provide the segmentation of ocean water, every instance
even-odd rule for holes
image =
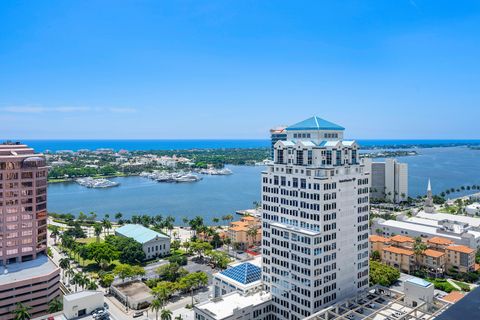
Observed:
[[[204,139],[200,140],[191,139],[187,140],[22,140],[21,142],[29,145],[39,152],[43,152],[47,150],[53,151],[64,150],[74,150],[85,149],[94,150],[100,148],[110,148],[118,151],[119,149],[132,150],[168,150],[191,149],[197,148],[200,149],[213,148],[217,149],[228,148],[249,148],[270,147],[270,140],[266,139],[242,140],[212,140]],[[383,146],[398,147],[405,146],[420,145],[429,146],[455,144],[480,144],[480,140],[365,140],[359,139],[358,141],[362,147]],[[7,139],[0,139],[0,141],[6,141]],[[9,140],[16,141],[14,138]]]
[[[210,222],[213,217],[220,217],[226,214],[232,214],[237,210],[251,208],[254,201],[260,201],[260,189],[261,179],[260,174],[264,167],[248,166],[228,166],[234,173],[229,176],[205,176],[202,181],[195,183],[176,184],[168,183],[159,183],[140,177],[128,177],[111,179],[121,183],[118,187],[106,189],[88,189],[73,182],[50,184],[48,188],[48,209],[52,212],[70,213],[77,214],[81,211],[86,212],[95,211],[100,217],[106,213],[113,214],[120,211],[127,217],[133,214],[153,214],[174,215],[179,225],[183,217],[191,218],[197,215],[203,216],[206,222]],[[398,159],[409,164],[409,190],[410,196],[424,195],[426,193],[427,181],[431,179],[434,193],[438,193],[452,187],[456,188],[463,185],[480,185],[480,150],[474,150],[464,147],[450,147],[446,148],[430,148],[416,149],[418,156],[402,157]]]

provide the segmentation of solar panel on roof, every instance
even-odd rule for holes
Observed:
[[[261,268],[254,265],[250,263],[244,263],[237,266],[227,269],[220,273],[240,283],[244,284],[248,284],[260,280],[261,276]]]

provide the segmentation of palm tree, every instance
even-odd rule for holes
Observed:
[[[54,245],[57,245],[57,238],[60,234],[60,228],[58,226],[54,225],[52,225],[51,228],[51,237],[55,238],[54,239]]]
[[[188,217],[183,217],[182,220],[185,225],[188,225],[190,220],[189,219]]]
[[[79,273],[75,273],[72,278],[72,281],[75,286],[75,292],[77,292],[77,285],[80,285],[83,280],[83,278],[81,274]]]
[[[167,309],[162,309],[160,318],[162,319],[160,320],[171,320],[172,318],[172,311]]]
[[[90,280],[87,285],[87,287],[86,285],[87,290],[97,290],[98,288],[98,286],[96,282],[92,280]]]
[[[109,219],[105,217],[102,222],[102,226],[104,231],[104,235],[105,237],[108,232],[109,234],[109,229],[113,228],[112,227],[112,225]]]
[[[61,311],[63,308],[63,304],[59,299],[55,298],[49,302],[48,308],[48,312],[51,313],[55,313]]]
[[[213,217],[212,220],[213,223],[218,224],[218,222],[221,220],[217,217]]]
[[[114,215],[116,216],[114,216],[117,221],[117,222],[121,220],[122,220],[123,214],[120,212],[119,212]]]
[[[65,276],[67,276],[67,278],[71,279],[75,274],[74,270],[72,268],[68,268],[65,272]],[[65,279],[64,282],[65,284]]]
[[[97,223],[96,222],[93,226],[94,230],[94,233],[96,237],[98,243],[100,240],[100,236],[102,232],[103,226],[101,224]]]
[[[90,280],[86,274],[82,273],[81,275],[81,279],[80,283],[79,283],[82,288],[82,290],[84,290],[86,286],[90,283]]]
[[[254,244],[257,236],[258,230],[259,228],[256,226],[252,226],[247,230],[246,234],[248,238],[249,236],[252,243],[253,244]]]
[[[195,218],[189,221],[189,224],[191,228],[194,232],[194,236],[196,239],[197,231],[197,230],[203,226],[204,224],[203,217],[199,216],[196,216]]]
[[[414,250],[414,251],[417,262],[416,264],[419,265],[418,259],[419,261],[419,256],[423,254],[423,252],[427,249],[427,245],[424,243],[422,241],[421,237],[417,237],[416,239],[415,237]]]
[[[159,311],[162,307],[163,303],[157,298],[156,298],[151,302],[150,309],[155,312],[156,316],[156,320],[158,320],[158,313]]]
[[[61,258],[59,261],[59,265],[62,270],[62,277],[65,278],[65,270],[69,268],[70,266],[70,260],[67,258]]]
[[[18,302],[17,307],[13,312],[15,315],[15,320],[29,320],[31,317],[29,310],[32,308],[21,303],[19,303]]]

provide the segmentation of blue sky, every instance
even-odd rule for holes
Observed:
[[[20,139],[45,138],[186,138],[266,138],[269,128],[281,124],[290,124],[317,115],[346,127],[348,137],[373,139],[378,138],[480,138],[479,122],[480,113],[480,1],[408,0],[382,1],[135,1],[0,1],[0,137]]]

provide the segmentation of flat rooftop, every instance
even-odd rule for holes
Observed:
[[[466,216],[449,214],[443,213],[431,213],[419,212],[416,217],[427,219],[440,221],[443,220],[458,221],[456,222],[466,223],[472,226],[479,227],[480,225],[480,218]]]
[[[455,240],[461,240],[461,237],[452,235],[452,234],[440,232],[438,228],[409,222],[392,220],[386,220],[380,224],[383,226],[388,226],[400,228],[406,230],[410,230],[428,234],[434,236],[444,237],[445,238]]]
[[[152,297],[151,290],[148,286],[147,286],[142,282],[138,281],[136,282],[132,282],[124,284],[123,283],[119,283],[114,285],[116,289],[117,289],[123,294],[129,297],[127,298],[131,301],[142,301],[148,299]]]
[[[279,228],[304,234],[312,236],[319,235],[322,233],[319,231],[315,231],[298,227],[285,224],[276,222],[275,223],[271,223],[271,225],[276,227]]]
[[[401,292],[380,286],[375,286],[368,290],[360,294],[355,297],[344,300],[332,306],[322,310],[311,316],[304,319],[307,320],[396,320],[400,319],[405,320],[432,320],[447,309],[451,304],[441,300],[435,299],[431,310],[427,312],[422,309],[424,303],[420,304],[415,307],[410,307],[404,302],[405,294]]]
[[[233,315],[233,310],[237,309],[241,309],[245,308],[249,306],[254,306],[262,304],[270,300],[272,295],[264,292],[257,292],[253,294],[246,295],[242,295],[237,292],[233,292],[222,297],[210,300],[196,305],[194,308],[202,311],[215,319],[223,319],[229,317]]]
[[[5,266],[0,266],[0,285],[21,281],[45,275],[50,273],[54,271],[59,268],[53,263],[49,260],[47,256],[42,255],[35,259],[30,261],[12,264]]]

